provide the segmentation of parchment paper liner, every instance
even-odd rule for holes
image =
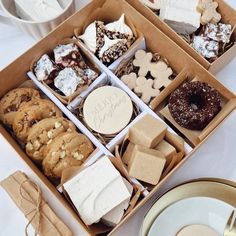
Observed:
[[[114,166],[120,173],[133,187],[133,192],[132,197],[130,201],[128,209],[126,210],[124,215],[123,218],[130,213],[137,203],[140,197],[141,193],[141,187],[137,185],[134,184],[129,177],[129,176],[120,158],[116,157],[109,157],[110,160]],[[77,210],[66,191],[63,186],[63,184],[64,184],[83,170],[87,168],[88,167],[82,166],[80,167],[75,167],[69,168],[63,171],[61,181],[61,185],[63,192],[64,195],[75,211],[78,215],[80,215],[79,214]],[[99,223],[91,225],[91,226],[86,225],[88,228],[93,230],[94,234],[99,234],[107,232],[111,230],[112,228],[100,222]]]
[[[98,77],[100,73],[100,72],[98,68],[92,58],[90,54],[80,46],[76,39],[72,39],[69,38],[62,40],[59,44],[55,45],[56,46],[50,51],[44,53],[48,54],[49,55],[49,57],[53,50],[57,45],[62,44],[68,44],[73,43],[77,45],[85,62],[89,67],[91,69],[98,73]],[[67,105],[76,97],[83,91],[87,89],[88,87],[93,81],[89,81],[89,83],[85,85],[78,87],[74,93],[72,95],[68,96],[63,95],[54,90],[47,84],[43,81],[40,82],[55,95],[62,103]],[[30,69],[33,74],[34,72],[34,66],[35,64],[43,54],[41,56],[34,59],[30,66]]]

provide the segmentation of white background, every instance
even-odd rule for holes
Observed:
[[[217,177],[224,178],[236,181],[236,156],[235,152],[236,148],[236,111],[234,111],[223,123],[217,130],[176,173],[172,177],[151,200],[120,228],[114,235],[136,236],[144,216],[148,209],[161,193],[174,186],[187,180],[202,177]],[[40,185],[48,201],[56,212],[69,226],[73,231],[75,235],[86,235],[81,227],[60,204],[51,194],[45,186],[42,186],[40,181],[30,170],[0,134],[0,180],[11,174],[16,170],[20,170],[24,171]],[[36,41],[32,38],[23,34],[13,26],[5,25],[0,22],[0,70],[33,45]],[[16,207],[4,191],[0,187],[0,236],[7,236],[24,235],[24,228],[26,224],[26,220],[20,211]],[[224,68],[221,72],[216,75],[217,79],[234,92],[236,93],[236,57],[234,60]],[[236,0],[227,0],[228,3],[236,9]],[[78,1],[78,8],[89,2],[88,0]],[[5,78],[7,83],[7,78]]]

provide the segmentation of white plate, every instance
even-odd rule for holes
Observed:
[[[222,201],[213,198],[203,197],[194,197],[182,200],[175,203],[168,207],[156,218],[151,227],[149,231],[148,236],[175,236],[178,231],[182,228],[188,225],[195,224],[199,224],[206,225],[210,227],[216,231],[219,235],[223,235],[224,229],[227,221],[233,209],[232,206]]]

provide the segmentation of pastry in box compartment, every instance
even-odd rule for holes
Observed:
[[[91,53],[93,53],[101,62],[107,66],[111,65],[115,61],[124,54],[132,47],[134,43],[140,36],[133,24],[124,13],[116,20],[114,16],[108,21],[106,17],[103,21],[104,15],[104,9],[96,9],[90,17],[84,27],[75,29],[75,36],[84,43]]]
[[[74,124],[65,118],[59,108],[52,102],[43,96],[39,91],[32,87],[32,84],[28,82],[23,83],[20,88],[15,88],[4,95],[0,102],[2,104],[9,100],[15,106],[14,113],[14,119],[12,123],[12,129],[10,126],[9,131],[18,142],[28,155],[49,178],[60,179],[62,173],[66,168],[74,166],[80,166],[89,156],[94,151],[94,147],[90,140],[84,135],[77,132]],[[16,99],[12,101],[12,95],[15,95]],[[1,117],[1,121],[5,121],[5,116]]]
[[[161,115],[168,123],[172,127],[183,135],[191,144],[195,146],[203,140],[217,125],[224,118],[226,114],[232,110],[231,106],[232,100],[231,102],[232,95],[226,88],[206,72],[198,76],[192,74],[190,70],[184,69],[180,75],[176,84],[165,95],[162,99],[156,99],[152,104],[155,111]]]
[[[57,98],[65,104],[68,104],[71,100],[77,96],[89,86],[98,76],[98,70],[90,57],[79,45],[76,40],[68,39],[63,41],[53,49],[48,54],[44,54],[39,58],[32,63],[31,70],[39,81],[43,83]]]
[[[134,91],[141,99],[141,100],[147,104],[149,104],[152,99],[160,94],[160,92],[166,88],[172,81],[176,77],[175,73],[169,65],[168,61],[164,58],[163,58],[157,53],[152,53],[141,49],[137,50],[134,56],[122,62],[115,71],[114,73],[117,77],[121,79],[122,82],[126,84],[128,88]]]

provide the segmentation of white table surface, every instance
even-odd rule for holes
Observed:
[[[236,158],[235,154],[236,148],[236,111],[234,111],[223,123],[217,130],[197,151],[172,177],[148,203],[141,209],[117,231],[114,235],[121,235],[134,236],[138,235],[139,228],[146,212],[160,194],[170,188],[187,180],[204,177],[218,177],[236,181]],[[0,181],[17,170],[25,171],[31,178],[37,182],[42,189],[47,200],[56,212],[68,225],[72,230],[76,236],[81,235],[87,235],[79,225],[52,195],[49,191],[18,156],[14,150],[4,139],[0,133]],[[35,40],[27,35],[23,35],[20,31],[13,26],[5,25],[0,22],[0,70],[8,64],[34,44]],[[24,228],[27,222],[21,212],[15,206],[6,193],[0,187],[0,236],[7,236],[24,235]],[[219,73],[216,76],[219,81],[236,93],[236,57],[230,64],[229,64]],[[236,9],[236,0],[227,0],[228,3]],[[89,0],[78,1],[78,8],[90,1]]]

